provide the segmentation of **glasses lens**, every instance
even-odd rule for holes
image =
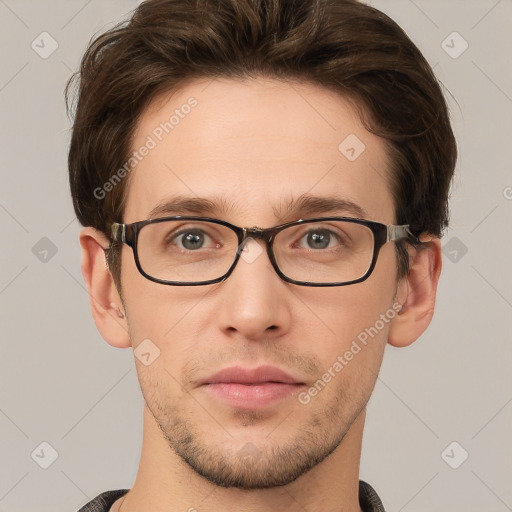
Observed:
[[[358,223],[343,221],[322,221],[318,222],[304,223],[286,228],[276,235],[273,247],[276,261],[283,274],[294,280],[317,283],[336,283],[349,282],[363,277],[367,272],[372,262],[374,242],[373,232],[367,227]]]
[[[154,278],[161,280],[175,282],[198,282],[216,279],[226,273],[234,261],[238,244],[238,239],[236,233],[223,225],[206,221],[177,220],[147,224],[139,232],[137,250],[140,264],[145,273]]]

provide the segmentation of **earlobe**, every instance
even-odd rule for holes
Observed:
[[[397,300],[403,305],[400,313],[395,316],[391,322],[388,339],[389,344],[398,347],[408,346],[418,339],[427,328],[433,317],[437,287],[440,275],[442,264],[441,241],[437,238],[432,238],[421,248],[412,250],[410,267],[408,275],[403,278],[398,285],[397,294]]]
[[[121,300],[118,293],[113,279],[107,267],[105,253],[105,249],[110,243],[103,233],[91,227],[86,227],[81,230],[79,237],[82,250],[82,260],[81,264],[82,272],[89,295],[92,314],[96,325],[103,338],[111,345],[118,348],[127,348],[131,347],[126,317]]]

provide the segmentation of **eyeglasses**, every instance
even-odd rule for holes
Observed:
[[[302,219],[266,229],[239,227],[219,219],[189,216],[175,216],[145,220],[129,224],[112,223],[112,241],[122,242],[132,248],[136,265],[140,273],[149,280],[166,285],[181,286],[207,285],[223,281],[229,277],[241,257],[250,263],[250,259],[244,256],[244,247],[251,238],[265,240],[269,261],[279,276],[287,282],[304,286],[340,286],[358,283],[367,279],[374,269],[380,249],[387,242],[400,240],[419,241],[412,235],[408,225],[387,225],[377,222],[353,218],[333,217]]]

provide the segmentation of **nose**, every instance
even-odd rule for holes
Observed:
[[[289,330],[291,321],[290,296],[289,283],[284,282],[277,274],[272,266],[265,248],[265,242],[250,237],[244,241],[243,250],[237,265],[227,280],[222,283],[220,291],[219,311],[217,316],[220,328],[228,333],[238,332],[243,338],[255,340],[270,336],[277,337]]]

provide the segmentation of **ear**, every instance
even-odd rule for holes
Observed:
[[[118,348],[126,348],[131,347],[126,316],[122,303],[111,274],[107,267],[105,248],[109,246],[109,241],[103,233],[91,227],[81,229],[79,237],[82,253],[81,269],[89,296],[92,313],[95,323],[100,333],[107,343]]]
[[[438,282],[442,266],[441,242],[439,238],[430,238],[423,247],[417,249],[410,247],[410,269],[408,275],[398,283],[396,296],[398,301],[402,306],[402,310],[391,320],[388,340],[389,344],[396,347],[403,347],[412,344],[426,329],[430,323],[433,316]]]

